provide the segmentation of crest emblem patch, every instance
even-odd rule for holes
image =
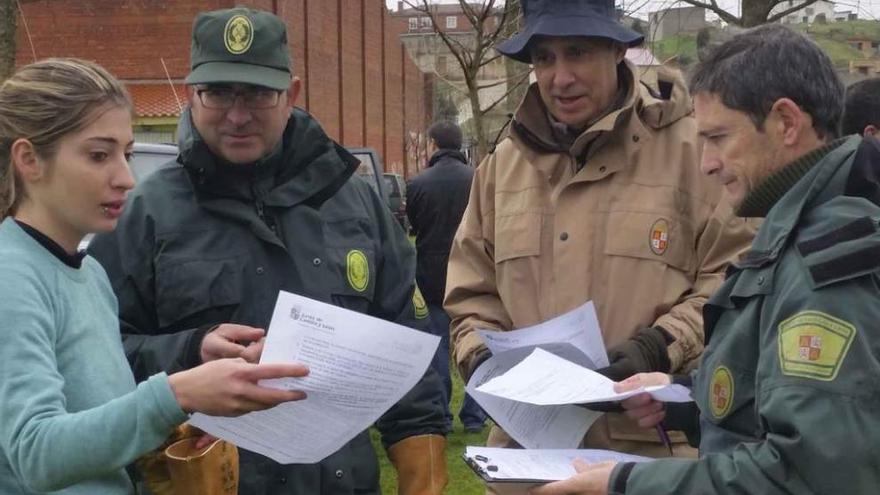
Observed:
[[[253,39],[253,26],[250,19],[243,15],[234,15],[226,24],[224,31],[224,42],[228,52],[235,55],[239,55],[245,53],[251,46]]]
[[[709,407],[713,416],[717,419],[725,417],[729,412],[733,401],[735,385],[731,372],[726,366],[718,366],[713,373],[709,388]]]
[[[368,260],[365,254],[359,250],[350,250],[346,257],[347,277],[349,283],[352,288],[358,292],[364,292],[369,284],[370,271]]]
[[[650,239],[650,247],[653,253],[657,255],[663,255],[667,250],[669,242],[669,227],[668,222],[664,219],[659,219],[651,226]]]
[[[778,331],[778,342],[780,365],[782,374],[826,381],[834,380],[856,333],[856,328],[848,322],[818,311],[803,311],[780,323]]]

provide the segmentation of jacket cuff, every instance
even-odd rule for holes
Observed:
[[[183,365],[183,369],[189,369],[202,364],[201,355],[201,348],[203,340],[206,334],[216,329],[221,324],[207,324],[193,330],[191,335],[187,342]]]
[[[613,469],[609,481],[608,492],[609,490],[609,495],[625,495],[627,482],[631,472],[635,466],[635,462],[628,462],[626,463],[618,463]]]

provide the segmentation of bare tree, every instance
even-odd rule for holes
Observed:
[[[702,1],[698,0],[680,0],[689,5],[703,8],[716,14],[724,21],[730,24],[746,28],[777,21],[788,15],[815,3],[820,0],[795,0],[789,7],[771,15],[771,11],[778,5],[784,4],[788,5],[789,0],[741,0],[741,15],[738,17],[718,5],[717,0]]]
[[[479,161],[487,154],[490,144],[485,122],[487,115],[500,104],[507,101],[510,96],[528,80],[529,68],[521,63],[517,73],[505,72],[506,76],[498,80],[486,81],[480,76],[484,69],[499,61],[500,55],[493,47],[509,35],[511,24],[516,25],[521,15],[518,1],[508,0],[483,0],[479,2],[470,2],[463,0],[458,2],[462,14],[467,20],[472,32],[465,36],[447,31],[438,14],[438,5],[432,3],[428,0],[405,0],[407,5],[430,19],[434,32],[455,60],[460,70],[464,87],[446,78],[445,82],[463,91],[467,96],[471,111],[473,128],[477,147],[475,160]],[[503,94],[487,102],[481,96],[489,89],[506,85],[506,89]],[[444,74],[436,74],[442,79]]]
[[[0,81],[3,81],[12,75],[15,67],[16,49],[16,38],[17,10],[15,0],[0,0]]]
[[[22,4],[34,2],[38,0],[0,0],[0,81],[4,81],[14,73],[16,58],[16,34],[18,26],[17,21],[20,9]],[[34,62],[37,58],[32,43],[30,49]],[[26,20],[23,27],[27,28]]]

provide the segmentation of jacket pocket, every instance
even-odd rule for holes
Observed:
[[[156,307],[159,326],[165,328],[190,316],[216,307],[238,305],[241,299],[241,288],[242,278],[239,258],[228,258],[217,260],[188,260],[158,268],[156,275]]]
[[[609,213],[604,253],[611,256],[622,256],[657,261],[688,273],[692,273],[696,264],[695,235],[691,225],[676,217],[642,212],[618,211]]]
[[[511,259],[539,255],[541,251],[541,235],[543,216],[540,212],[522,212],[517,214],[497,215],[495,222],[495,263],[498,264]]]

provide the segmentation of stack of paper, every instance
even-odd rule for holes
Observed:
[[[605,367],[609,363],[594,307],[592,302],[588,302],[579,308],[537,325],[513,331],[501,332],[486,330],[477,330],[493,356],[475,370],[465,389],[493,419],[506,432],[521,445],[530,449],[563,448],[576,448],[591,425],[602,414],[569,404],[545,406],[513,400],[481,391],[480,386],[496,377],[500,376],[518,364],[536,349],[545,349],[579,364],[591,368]]]

